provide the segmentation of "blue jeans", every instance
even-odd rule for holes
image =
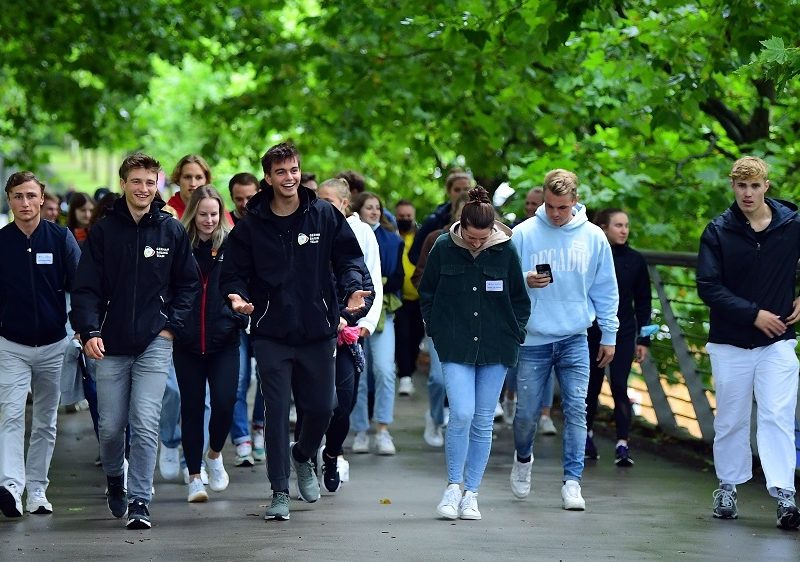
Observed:
[[[251,358],[253,354],[249,335],[242,329],[240,335],[238,383],[236,402],[234,407],[233,418],[230,434],[232,442],[236,445],[251,440],[250,425],[248,417],[247,396],[251,382],[252,374]],[[264,402],[260,384],[255,384],[255,398],[252,413],[252,426],[264,428]],[[255,376],[259,378],[258,369]]]
[[[438,354],[430,337],[426,337],[426,343],[430,359],[430,365],[427,383],[430,413],[434,423],[441,426],[444,422],[444,402],[446,394],[442,366]]]
[[[544,408],[551,408],[553,404],[555,381],[555,376],[551,369],[551,376],[548,377],[544,390],[540,410]],[[518,366],[516,366],[508,369],[506,377],[506,392],[516,395],[517,393],[517,372]]]
[[[386,318],[383,331],[373,334],[365,340],[365,350],[367,366],[367,370],[374,375],[375,387],[375,396],[374,419],[376,423],[390,425],[393,421],[396,376],[395,371],[395,348],[394,317],[390,313]],[[356,432],[367,431],[369,427],[368,406],[368,383],[366,373],[362,373],[359,381],[358,396],[355,407],[351,415],[351,429]]]
[[[123,474],[123,465],[125,454],[125,430],[129,422],[131,434],[128,479],[128,497],[150,502],[159,436],[159,422],[167,376],[172,364],[172,342],[158,335],[141,354],[134,356],[107,356],[96,363],[96,378],[98,401],[100,451],[104,470],[107,476],[119,476]]]
[[[565,480],[581,481],[583,469],[586,434],[586,400],[589,378],[589,361],[587,335],[574,335],[559,341],[537,346],[522,346],[520,350],[517,378],[518,401],[513,426],[516,453],[521,459],[533,455],[533,443],[537,428],[540,410],[548,379],[553,368],[561,389],[561,402],[564,419],[562,462]]]
[[[442,365],[446,390],[450,406],[450,418],[446,433],[445,451],[449,484],[464,482],[464,489],[477,493],[490,455],[494,413],[503,384],[507,368],[502,365],[471,365],[445,362]]]

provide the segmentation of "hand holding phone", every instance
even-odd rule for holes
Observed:
[[[538,264],[535,266],[537,274],[542,275],[549,277],[549,281],[551,284],[554,280],[550,264]]]

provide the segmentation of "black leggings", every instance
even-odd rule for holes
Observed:
[[[632,407],[627,392],[627,385],[635,350],[635,333],[625,334],[618,333],[614,358],[609,367],[609,381],[614,403],[614,413],[617,439],[628,440],[632,417]],[[590,374],[587,398],[587,428],[591,431],[598,407],[598,399],[601,389],[605,373],[605,369],[598,368],[596,358],[599,350],[601,334],[600,329],[594,324],[588,331],[588,339],[590,366]]]
[[[205,396],[206,380],[209,384],[211,412],[209,423],[209,445],[212,450],[218,452],[222,450],[231,427],[238,385],[239,349],[237,344],[218,352],[202,355],[184,351],[175,346],[173,357],[181,399],[181,422],[183,451],[190,475],[200,473],[203,450]]]
[[[356,376],[354,359],[348,346],[338,346],[337,351],[335,379],[337,404],[334,409],[326,435],[326,443],[325,450],[329,457],[334,457],[343,453],[343,444],[348,434],[350,427],[350,415],[355,403]],[[295,440],[299,440],[304,415],[302,409],[297,407],[297,423],[295,427]]]

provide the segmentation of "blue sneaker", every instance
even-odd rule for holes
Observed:
[[[595,445],[591,436],[587,434],[586,442],[585,447],[585,459],[598,460],[599,458],[598,450]]]
[[[628,447],[624,445],[617,445],[615,453],[615,465],[622,467],[629,467],[634,465],[634,461],[630,456]]]

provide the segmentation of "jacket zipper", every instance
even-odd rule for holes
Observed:
[[[322,301],[326,311],[326,321],[328,325],[329,329],[331,327],[331,323],[329,319],[328,318],[327,313],[329,312],[329,308],[326,301],[324,297],[323,296]]]
[[[104,314],[100,325],[99,330],[102,334],[102,330],[104,325],[109,311],[110,305],[111,300],[108,300],[106,304],[106,309]]]
[[[38,300],[36,297],[36,288],[35,277],[34,262],[35,258],[32,246],[32,238],[28,236],[29,269],[31,282],[31,287],[33,290],[34,296],[33,301],[34,323],[34,332],[38,342],[39,330]]]
[[[202,283],[200,319],[200,340],[201,354],[206,354],[206,304],[207,294],[208,278],[204,277],[201,271],[200,275]]]
[[[140,247],[139,246],[140,229],[137,223],[136,228],[135,263],[135,268],[133,281],[133,297],[132,302],[131,325],[131,338],[135,340],[135,332],[136,305],[138,278],[138,271]]]
[[[258,328],[261,320],[264,318],[268,311],[270,305],[270,301],[268,299],[264,313],[260,316],[255,325],[256,328]]]

